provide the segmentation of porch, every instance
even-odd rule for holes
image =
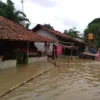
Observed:
[[[47,56],[45,54],[43,55],[34,44],[34,42],[20,41],[14,41],[4,40],[0,40],[0,69],[11,67],[15,67],[16,66],[19,64],[28,64],[33,63],[38,61],[38,62],[42,61],[47,60]]]

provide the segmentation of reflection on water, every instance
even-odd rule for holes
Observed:
[[[47,73],[33,80],[21,87],[17,89],[11,93],[2,98],[2,100],[100,100],[100,62],[98,62],[91,60],[81,60],[83,61],[76,59],[70,60],[70,62],[69,67],[67,62],[68,60],[64,58],[56,60],[58,61],[56,62],[59,63],[59,67],[55,67],[54,69]],[[23,69],[21,69],[21,72],[25,70]],[[33,70],[30,70],[30,74],[32,71]],[[19,74],[22,75],[23,75],[23,73]],[[17,71],[13,71],[14,73]],[[27,67],[26,70],[28,70]],[[47,65],[48,67],[48,64]]]

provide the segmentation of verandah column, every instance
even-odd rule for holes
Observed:
[[[28,61],[29,59],[28,60],[29,56],[29,40],[27,43],[27,63],[28,65]]]
[[[77,57],[79,55],[78,52],[78,47],[77,50]]]
[[[45,54],[47,57],[47,43],[46,42],[44,43],[45,47],[44,45],[45,49]]]
[[[71,48],[71,58],[73,54],[73,50]]]

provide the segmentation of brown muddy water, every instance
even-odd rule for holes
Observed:
[[[1,100],[100,100],[100,62],[99,62],[92,60],[87,60],[73,59],[69,61],[71,63],[67,64],[68,60],[69,59],[63,58],[57,60],[57,64],[59,64],[59,67],[55,67],[51,64],[48,62],[44,63],[46,62],[37,63],[30,65],[28,65],[28,67],[24,65],[23,67],[23,65],[15,69],[16,68],[12,68],[5,70],[0,70],[0,90],[1,94],[3,92],[12,86],[19,83],[20,82],[27,79],[36,74],[46,70],[49,68],[54,67],[52,70],[47,73],[44,74],[20,87],[8,94],[4,96]]]

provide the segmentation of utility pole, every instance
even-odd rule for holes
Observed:
[[[22,6],[22,12],[24,12],[24,4],[23,6],[24,0],[21,0]]]

